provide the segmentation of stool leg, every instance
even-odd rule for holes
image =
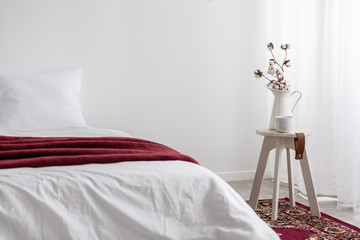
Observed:
[[[287,160],[288,178],[289,195],[290,205],[292,207],[296,206],[295,205],[295,201],[294,186],[293,175],[293,171],[292,162],[290,156],[290,149],[288,148],[286,148]]]
[[[255,177],[252,188],[249,201],[249,204],[252,209],[255,210],[257,205],[259,194],[261,186],[264,176],[266,165],[267,163],[270,150],[273,148],[272,144],[272,140],[268,137],[264,137],[263,143],[255,175]]]
[[[279,172],[280,174],[279,168],[280,170],[281,155],[283,148],[280,144],[281,139],[277,139],[276,150],[275,166],[274,179],[273,191],[272,210],[272,215],[271,220],[274,221],[277,219],[278,204],[279,190]]]
[[[310,207],[311,213],[314,216],[321,216],[318,203],[316,194],[315,189],[313,183],[307,156],[306,150],[304,150],[303,159],[300,160],[300,163],[303,175],[306,190]]]

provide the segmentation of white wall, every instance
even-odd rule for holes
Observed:
[[[82,66],[84,72],[82,92],[82,102],[84,114],[89,124],[93,126],[125,130],[136,137],[146,138],[166,144],[194,157],[203,165],[216,172],[231,172],[238,176],[240,171],[252,177],[260,150],[261,138],[255,134],[255,128],[267,126],[265,80],[254,80],[253,69],[264,66],[266,61],[265,12],[262,0],[211,0],[17,0],[0,0],[0,73],[20,73],[54,69],[69,66]]]

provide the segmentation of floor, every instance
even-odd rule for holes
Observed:
[[[343,209],[345,208],[338,209],[336,205],[336,200],[329,198],[319,198],[320,211],[343,221],[358,227],[360,227],[360,215],[355,215],[351,209]],[[230,186],[232,186],[236,192],[237,192],[246,200],[248,200],[250,195],[252,184],[253,181],[238,181],[236,182],[229,182]],[[272,181],[264,179],[263,184],[262,183],[259,199],[272,199]],[[284,184],[280,186],[279,198],[288,197],[288,188]],[[307,198],[305,199],[300,196],[296,196],[296,201],[304,205],[308,206]]]

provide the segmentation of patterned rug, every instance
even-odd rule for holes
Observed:
[[[260,200],[257,207],[256,212],[268,225],[274,229],[282,240],[293,240],[308,239],[312,240],[329,239],[355,239],[360,240],[360,229],[323,213],[321,217],[315,217],[310,214],[309,208],[297,202],[295,208],[290,208],[289,201],[286,197],[285,199],[279,199],[279,204],[278,219],[275,221],[271,221],[271,200]]]

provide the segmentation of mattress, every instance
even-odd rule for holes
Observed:
[[[276,233],[261,220],[241,197],[225,182],[214,173],[202,166],[188,162],[172,160],[170,161],[144,161],[45,167],[0,169],[0,239],[55,239],[122,239],[127,240],[136,239],[152,239],[156,240],[167,239],[219,239],[223,240],[246,239],[279,239]],[[130,137],[125,133],[120,131],[94,128],[78,128],[68,130],[23,132],[19,131],[0,131],[0,135],[13,136],[58,137],[83,137],[111,136]]]

